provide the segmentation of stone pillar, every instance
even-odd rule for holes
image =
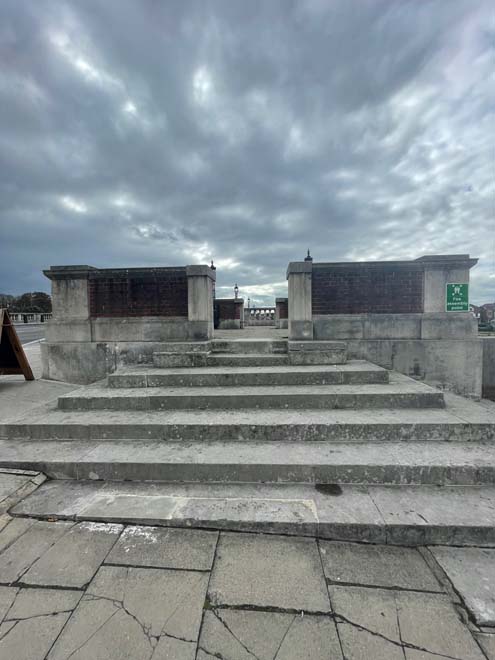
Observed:
[[[424,313],[446,313],[446,285],[449,283],[464,283],[469,284],[469,270],[477,263],[478,259],[472,258],[466,254],[460,255],[439,255],[425,256],[415,260],[424,264],[424,288],[423,292],[424,304]]]
[[[290,262],[287,270],[288,288],[288,316],[289,340],[313,340],[312,305],[312,261],[305,261],[303,262]]]
[[[76,265],[74,266],[53,266],[48,270],[43,271],[46,277],[51,280],[52,310],[52,318],[47,325],[47,342],[69,342],[91,341],[91,330],[89,304],[89,273],[96,269],[87,265]]]
[[[216,276],[216,270],[206,265],[190,265],[186,267],[188,286],[188,320],[192,328],[192,332],[194,340],[201,341],[211,339],[213,335],[213,302],[214,298],[213,293]]]

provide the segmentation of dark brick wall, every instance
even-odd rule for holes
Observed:
[[[288,301],[284,302],[278,302],[277,301],[276,306],[278,310],[280,320],[281,319],[288,319]]]
[[[217,310],[218,318],[219,321],[226,320],[239,320],[241,317],[241,309],[242,305],[238,302],[233,299],[216,299],[215,302],[215,306]]]
[[[145,316],[188,317],[188,296],[186,268],[150,268],[148,269],[110,269],[98,270],[90,274],[89,281],[90,317],[134,317]]]
[[[408,263],[393,262],[348,263],[344,264],[313,264],[312,281],[312,315],[329,314],[388,313],[423,313],[423,267]]]

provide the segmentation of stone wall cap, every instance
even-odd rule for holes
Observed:
[[[304,261],[300,262],[289,262],[287,270],[287,279],[290,274],[301,273],[311,273],[313,268],[313,262],[309,261]]]
[[[448,266],[458,265],[472,267],[478,263],[478,258],[473,258],[468,254],[454,254],[450,255],[425,255],[415,260],[415,261],[423,264],[428,267],[441,268]]]
[[[276,304],[277,303],[283,303],[288,302],[288,298],[286,297],[279,297],[275,299]]]
[[[212,269],[211,266],[205,265],[186,265],[186,273],[188,277],[203,276],[208,277],[214,281],[216,280],[216,269]]]
[[[85,279],[89,276],[89,272],[97,270],[96,268],[88,265],[67,265],[63,266],[50,266],[48,270],[43,270],[43,274],[50,279]]]
[[[230,302],[238,304],[244,303],[244,299],[242,298],[215,298],[215,302]]]

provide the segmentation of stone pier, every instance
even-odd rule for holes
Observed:
[[[193,265],[181,267],[116,269],[100,269],[85,265],[81,266],[53,266],[43,273],[52,281],[53,318],[47,325],[47,341],[42,345],[43,378],[86,384],[103,378],[121,365],[152,362],[152,355],[166,342],[199,342],[211,339],[213,332],[213,284],[217,273],[207,265]]]
[[[476,321],[469,311],[468,291],[470,270],[478,261],[467,255],[434,255],[408,261],[337,263],[290,262],[287,272],[289,291],[289,340],[298,342],[327,341],[346,341],[349,357],[364,359],[443,388],[474,398],[481,397],[482,377],[482,341],[478,338]]]

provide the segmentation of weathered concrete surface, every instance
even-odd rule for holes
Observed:
[[[44,482],[46,478],[43,474],[34,471],[12,470],[0,468],[0,522],[3,515],[7,515],[6,512],[21,499],[27,496],[38,488],[38,486]],[[0,530],[2,526],[0,523]]]
[[[407,659],[418,660],[422,658],[443,657],[466,660],[484,660],[483,655],[470,632],[460,624],[460,619],[447,596],[436,594],[349,587],[329,586],[329,592],[345,657],[379,660],[383,658],[402,660]]]
[[[495,549],[444,547],[432,547],[431,551],[436,559],[448,576],[457,592],[461,595],[469,610],[477,623],[482,626],[495,627]]]
[[[444,410],[432,409],[374,410],[264,410],[261,416],[257,410],[136,411],[86,411],[84,415],[76,413],[43,408],[20,416],[16,422],[0,424],[0,437],[44,439],[154,438],[159,439],[244,440],[336,440],[348,442],[377,440],[410,441],[428,441],[445,440],[449,441],[491,440],[495,439],[495,406],[490,402],[476,402],[448,393],[443,394],[448,407]],[[396,374],[394,378],[405,378]]]
[[[180,527],[194,526],[213,529],[316,536],[326,539],[381,543],[417,545],[430,544],[495,545],[493,514],[495,507],[495,486],[367,486],[345,485],[327,488],[308,484],[180,484],[123,482],[65,481],[48,481],[33,495],[27,498],[13,509],[14,515],[48,517]],[[10,524],[25,523],[19,519]]]
[[[127,567],[106,566],[101,568],[77,607],[71,619],[48,656],[48,660],[65,660],[69,657],[79,660],[83,658],[107,658],[111,660],[129,660],[157,658],[194,658],[208,579],[208,574],[186,571],[173,571]]]
[[[117,388],[95,385],[59,396],[58,407],[64,410],[159,410],[210,409],[221,410],[254,408],[261,409],[352,409],[445,408],[444,397],[442,392],[410,379],[406,381],[392,379],[390,383],[370,384],[280,385],[221,387],[189,387]]]
[[[74,526],[40,557],[22,577],[22,583],[32,585],[58,586],[68,588],[82,588],[88,584],[117,540],[123,528],[121,525],[84,522]]]
[[[72,611],[76,606],[81,596],[80,592],[53,590],[21,589],[16,592],[11,606],[0,625],[0,657],[6,660],[44,660],[47,654],[69,618]],[[2,617],[0,612],[0,622]]]
[[[475,338],[469,339],[423,339],[349,340],[348,345],[348,357],[368,360],[385,368],[393,369],[403,374],[423,381],[433,386],[465,396],[477,399],[481,398],[482,372],[482,340]]]
[[[217,549],[216,560],[209,585],[208,596],[213,606],[226,605],[234,606],[245,605],[260,607],[275,607],[295,610],[322,613],[331,611],[323,577],[317,545],[313,539],[274,537],[262,535],[224,534],[220,539]]]
[[[216,532],[197,530],[165,529],[156,527],[128,526],[124,531],[106,559],[106,563],[149,567],[206,571],[211,569],[218,537]]]
[[[480,633],[476,633],[475,637],[483,650],[488,660],[495,660],[495,634],[491,633],[492,634]]]
[[[274,660],[299,660],[303,658],[314,660],[336,660],[342,658],[340,646],[334,621],[327,617],[275,612],[260,612],[230,609],[214,609],[206,612],[198,647],[197,660],[209,660],[213,657],[218,658],[234,658],[238,660]]]
[[[55,403],[60,395],[74,390],[77,386],[72,384],[51,382],[40,380],[26,381],[23,376],[13,376],[9,377],[0,377],[0,424],[5,424],[29,415],[44,411],[46,404]]]
[[[0,441],[0,466],[39,470],[54,478],[184,482],[249,482],[403,484],[473,485],[492,484],[495,477],[495,458],[488,443],[395,443],[391,442],[362,444],[356,443],[288,442],[196,442],[114,441],[67,442]]]
[[[333,584],[358,584],[381,587],[408,589],[423,591],[442,591],[441,586],[432,574],[421,554],[416,549],[399,547],[368,545],[321,541],[320,548],[326,578]]]
[[[13,519],[0,532],[0,564],[14,547],[17,556],[38,555],[48,583],[23,588],[23,577],[12,586],[0,586],[0,657],[10,660],[150,660],[231,658],[237,660],[300,660],[339,660],[355,658],[374,660],[443,657],[465,660],[482,660],[480,646],[489,650],[492,639],[485,634],[488,629],[466,624],[466,613],[445,581],[446,594],[432,593],[431,588],[439,589],[431,565],[417,560],[420,555],[410,549],[337,543],[274,535],[222,533],[217,545],[217,534],[200,530],[168,530],[141,526],[126,528],[110,555],[98,554],[100,568],[89,584],[78,590],[54,588],[50,577],[65,560],[62,545],[80,527],[66,523],[61,541],[48,545],[39,532],[41,524],[30,519]],[[71,543],[66,553],[75,571],[88,563],[88,544],[101,545],[101,525],[88,524],[89,544]],[[7,532],[18,521],[31,524],[16,534]],[[345,586],[331,583],[336,575],[355,582]],[[40,523],[54,530],[61,530],[64,523]],[[82,494],[72,491],[76,501],[82,502]],[[186,492],[193,493],[193,486],[185,485]],[[432,559],[426,548],[422,554]],[[391,576],[384,573],[388,564]],[[259,486],[251,485],[253,494]]]
[[[0,581],[4,584],[10,584],[19,580],[35,561],[72,527],[74,523],[64,522],[53,523],[38,521],[32,525],[0,554]]]
[[[256,367],[204,367],[169,369],[165,370],[158,368],[137,368],[120,371],[108,376],[108,387],[115,388],[170,387],[209,387],[287,385],[296,383],[300,385],[325,385],[389,383],[389,371],[367,362],[357,360],[343,365],[327,365],[303,367],[286,366]]]

